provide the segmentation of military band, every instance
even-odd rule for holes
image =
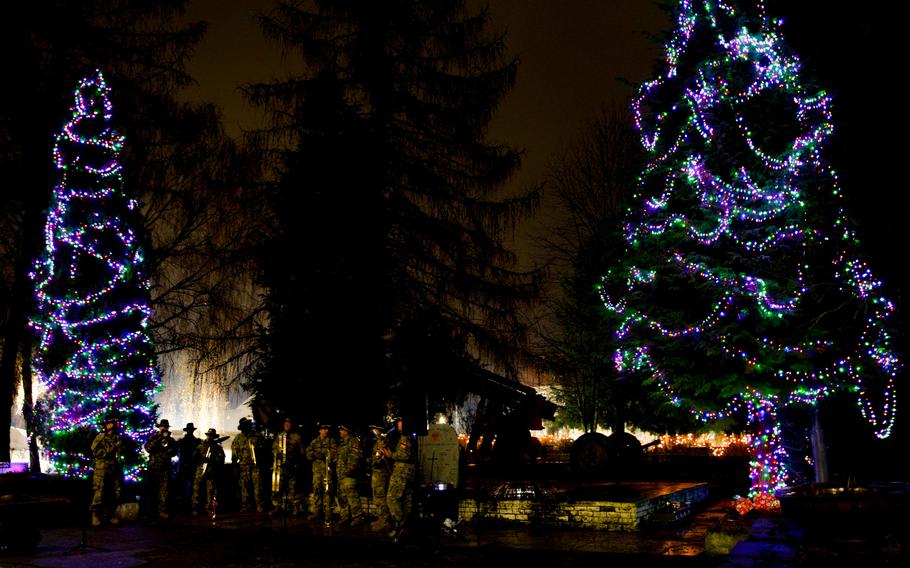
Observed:
[[[169,491],[173,457],[179,455],[176,483],[178,498],[183,496],[186,478],[192,479],[191,510],[194,515],[205,514],[213,519],[218,511],[219,487],[224,472],[231,473],[236,485],[233,495],[239,497],[239,512],[266,513],[271,498],[271,513],[304,514],[299,478],[304,456],[311,464],[310,519],[323,521],[327,525],[358,527],[368,520],[359,490],[360,482],[369,477],[371,511],[376,518],[368,527],[374,531],[382,531],[397,539],[406,531],[410,514],[416,465],[416,439],[407,434],[401,416],[393,416],[390,427],[376,423],[368,427],[373,436],[366,449],[357,433],[346,424],[338,425],[336,441],[329,423],[320,423],[317,436],[305,447],[290,417],[283,420],[281,430],[275,434],[257,432],[253,420],[242,418],[237,427],[239,431],[230,442],[232,470],[223,470],[225,454],[222,444],[229,436],[219,437],[215,428],[209,428],[202,442],[192,434],[196,429],[191,421],[184,429],[185,435],[178,441],[172,437],[168,420],[162,419],[144,445],[149,457],[147,491],[152,514],[166,520],[170,516]],[[114,418],[103,421],[103,430],[94,440],[92,447],[95,468],[93,477],[92,524],[116,523],[113,513],[119,496],[123,473],[120,463],[124,442]]]

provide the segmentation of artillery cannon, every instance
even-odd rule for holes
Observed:
[[[623,473],[634,469],[642,463],[648,448],[659,444],[661,440],[655,440],[643,445],[632,435],[626,432],[617,432],[608,436],[595,432],[589,432],[577,438],[573,444],[570,454],[570,461],[573,471],[588,475],[596,475],[610,473]]]

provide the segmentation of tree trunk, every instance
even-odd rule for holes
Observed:
[[[827,458],[827,453],[823,428],[819,417],[819,413],[816,407],[813,413],[813,421],[810,432],[815,478],[815,483],[827,483],[829,480],[829,472]]]
[[[21,378],[24,392],[23,399],[23,414],[25,421],[28,444],[29,460],[29,471],[32,473],[40,473],[40,464],[37,440],[37,432],[34,414],[33,385],[32,380],[31,363],[32,347],[31,342],[25,341],[22,345],[22,373]]]
[[[11,458],[10,445],[10,431],[12,418],[11,414],[15,391],[18,384],[16,364],[23,338],[26,322],[25,305],[31,305],[29,301],[22,301],[23,295],[21,280],[26,277],[17,273],[17,279],[13,287],[12,301],[3,342],[3,350],[0,356],[0,462],[10,462]],[[24,366],[31,363],[23,361]]]

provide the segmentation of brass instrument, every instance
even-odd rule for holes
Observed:
[[[278,435],[279,439],[278,451],[275,453],[272,472],[272,494],[275,495],[280,491],[281,477],[281,468],[283,465],[286,457],[287,447],[287,434],[283,432]]]
[[[209,464],[209,460],[211,455],[212,447],[213,446],[209,445],[206,451],[204,458],[204,462],[202,468],[202,476],[204,477],[206,473]]]
[[[385,451],[389,435],[396,431],[393,429],[383,433],[375,435],[377,440],[374,447],[374,451],[372,457],[373,467],[377,467],[381,466],[385,469],[387,474],[391,475],[391,464]]]
[[[324,524],[327,528],[332,526],[332,508],[333,510],[332,502],[333,498],[332,491],[332,471],[331,462],[332,456],[330,446],[326,453],[325,462],[324,493],[325,507]]]
[[[249,449],[251,456],[252,463],[254,467],[257,466],[257,461],[255,444],[253,442],[252,438],[248,438],[248,443]]]

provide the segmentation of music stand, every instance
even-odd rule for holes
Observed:
[[[89,506],[92,500],[86,497],[91,496],[93,492],[92,482],[94,471],[91,478],[87,478],[85,481],[87,487],[86,491],[80,492],[83,496],[82,502],[77,505],[82,512],[78,515],[81,519],[81,538],[80,543],[72,547],[64,553],[64,557],[89,551],[109,552],[109,549],[88,544],[87,534],[88,518],[92,515]]]

